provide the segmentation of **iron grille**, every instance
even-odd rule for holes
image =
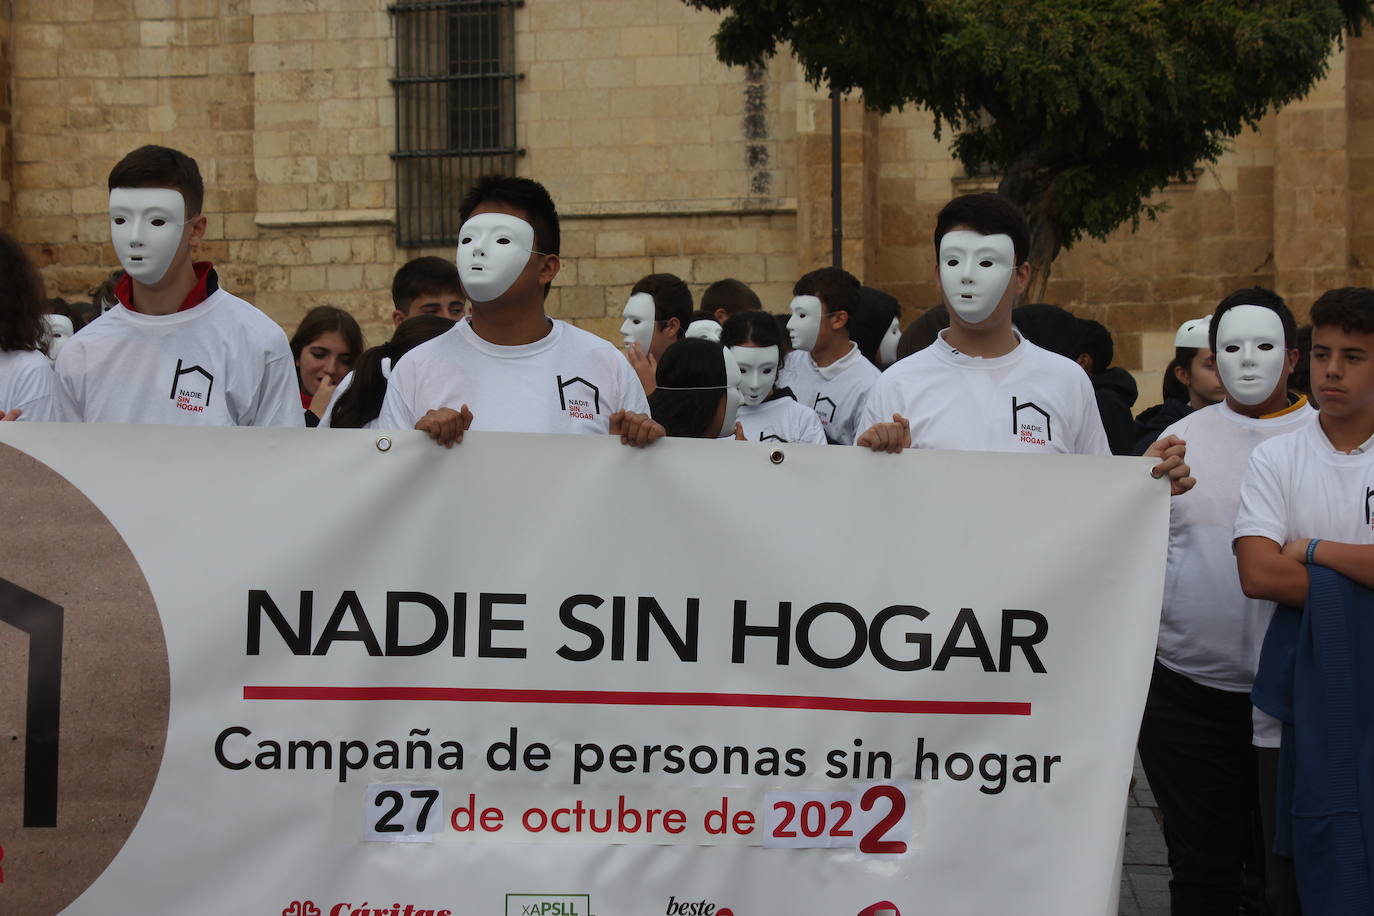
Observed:
[[[391,82],[395,91],[397,203],[396,236],[400,248],[457,244],[460,199],[475,178],[491,172],[514,173],[516,155],[515,84],[520,75],[514,68],[514,10],[523,0],[403,0],[387,7],[394,19],[396,40],[396,73]]]

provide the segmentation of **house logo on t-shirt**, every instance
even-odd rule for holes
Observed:
[[[1374,486],[1367,489],[1365,500],[1365,506],[1366,524],[1374,528]]]
[[[565,381],[561,375],[557,377],[560,407],[572,418],[590,420],[599,416],[599,388],[581,377],[573,377]]]
[[[203,412],[209,404],[214,380],[213,375],[201,366],[197,365],[183,368],[183,360],[178,359],[169,398],[175,401],[178,408],[190,412]]]
[[[813,408],[818,416],[824,424],[829,425],[834,419],[837,408],[837,406],[833,400],[818,393],[814,401]]]
[[[1013,395],[1012,404],[1012,422],[1013,434],[1022,444],[1043,445],[1052,440],[1051,418],[1049,414],[1033,402],[1021,402]]]
[[[788,443],[788,440],[778,435],[770,433],[765,435],[761,432],[759,441],[773,441],[783,443]]]

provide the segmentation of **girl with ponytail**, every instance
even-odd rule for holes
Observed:
[[[395,364],[410,350],[454,328],[454,321],[436,315],[422,314],[407,319],[398,326],[389,342],[363,352],[356,361],[352,372],[341,381],[320,425],[324,427],[373,429],[381,410],[391,372]]]

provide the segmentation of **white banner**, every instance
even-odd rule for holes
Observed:
[[[638,451],[606,438],[479,434],[446,451],[416,433],[57,426],[0,423],[0,912],[322,916],[807,916],[1114,913],[1125,796],[1153,653],[1164,568],[1168,491],[1141,459],[923,452],[888,457],[850,448],[668,440]]]

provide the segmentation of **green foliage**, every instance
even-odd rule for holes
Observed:
[[[1374,16],[1367,0],[843,0],[683,0],[692,6],[727,13],[715,37],[718,57],[728,64],[760,64],[787,43],[814,85],[861,91],[868,107],[882,112],[914,104],[934,113],[937,132],[952,131],[954,153],[970,170],[988,164],[1003,175],[1002,191],[1017,200],[1054,236],[1049,257],[1084,234],[1103,237],[1122,223],[1155,213],[1145,200],[1173,179],[1188,178],[1199,164],[1215,162],[1233,136],[1268,112],[1305,95],[1325,72],[1333,43]]]

